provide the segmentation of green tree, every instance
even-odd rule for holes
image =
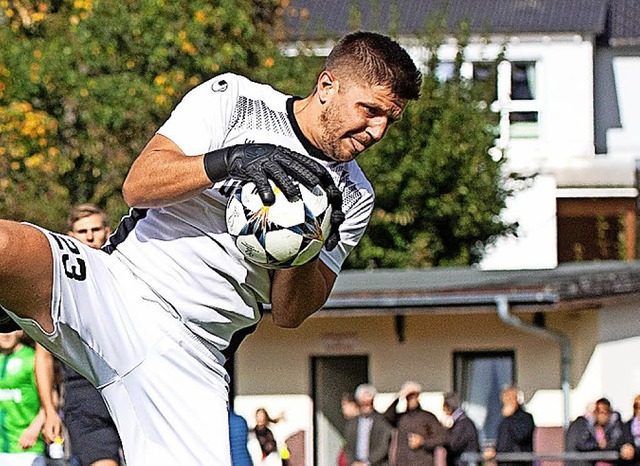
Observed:
[[[36,222],[51,228],[61,228],[70,203],[90,201],[106,208],[111,218],[119,218],[126,210],[120,194],[121,184],[132,161],[186,91],[216,73],[226,71],[248,73],[257,68],[270,66],[268,58],[275,55],[274,38],[282,8],[278,0],[231,0],[176,2],[161,0],[126,0],[115,2],[100,0],[75,0],[71,2],[56,0],[0,0],[0,104],[0,216]]]

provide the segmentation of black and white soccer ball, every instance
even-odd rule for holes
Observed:
[[[236,245],[247,260],[266,268],[277,269],[299,266],[313,259],[320,251],[330,231],[330,219],[332,211],[326,193],[319,185],[310,190],[298,183],[302,198],[290,202],[275,184],[270,182],[276,198],[272,206],[264,206],[254,184],[250,182],[245,182],[239,185],[229,199],[226,211],[226,222],[228,231],[234,239]]]

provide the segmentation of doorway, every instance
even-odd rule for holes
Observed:
[[[369,356],[316,356],[311,359],[312,381],[312,398],[314,409],[313,425],[314,433],[314,462],[315,466],[336,464],[336,459],[343,442],[342,432],[344,431],[345,422],[341,410],[341,400],[344,393],[353,393],[358,385],[369,382]]]

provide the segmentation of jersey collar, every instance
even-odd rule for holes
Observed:
[[[292,96],[288,98],[286,104],[287,116],[294,132],[296,136],[310,156],[322,160],[329,162],[333,162],[333,160],[328,157],[319,149],[313,145],[303,133],[294,115],[294,102],[301,99],[301,97]]]

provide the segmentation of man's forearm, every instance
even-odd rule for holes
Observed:
[[[272,282],[272,317],[275,324],[282,327],[297,327],[308,317],[324,305],[332,288],[336,275],[318,259],[299,267],[288,269],[279,270],[275,272]]]
[[[36,386],[45,415],[56,412],[56,408],[53,397],[54,375],[55,377],[54,366],[54,360],[52,355],[44,348],[37,344],[35,355],[35,368]]]

